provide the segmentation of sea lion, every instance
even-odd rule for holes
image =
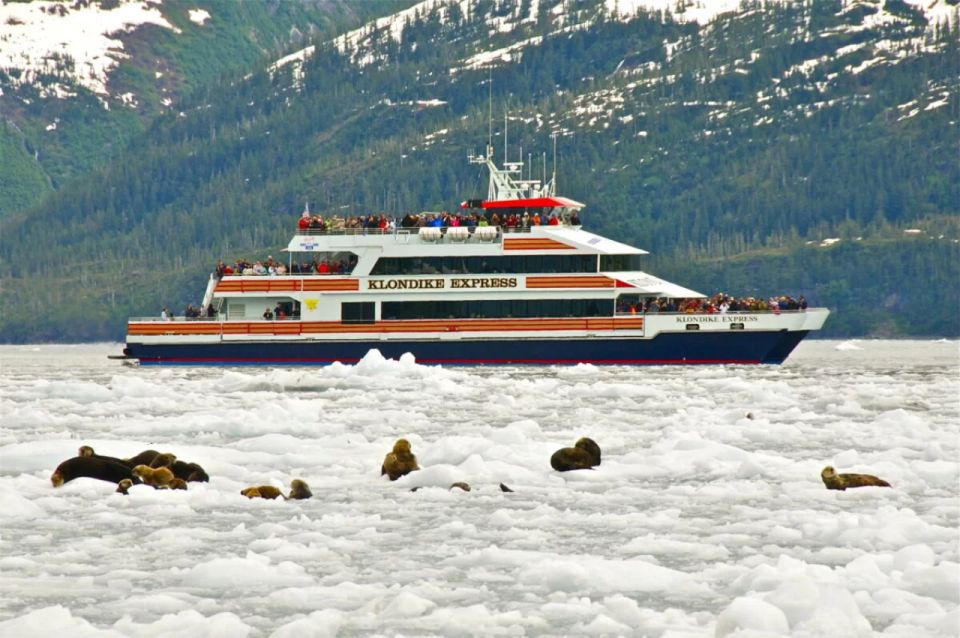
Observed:
[[[171,468],[176,463],[177,459],[176,455],[169,453],[162,453],[157,455],[149,465],[149,467],[154,468],[166,467]]]
[[[511,493],[515,491],[501,482],[499,485],[501,491],[505,493]]]
[[[133,476],[130,468],[123,464],[104,458],[93,456],[82,457],[78,456],[62,462],[55,470],[51,476],[51,482],[54,487],[58,487],[76,478],[85,477],[116,483],[124,479],[131,479]]]
[[[591,439],[585,437],[578,440],[573,448],[563,448],[555,452],[551,457],[550,462],[554,470],[562,472],[579,469],[589,469],[600,464],[601,460],[601,454],[599,446]]]
[[[149,449],[143,451],[131,458],[123,459],[123,462],[132,468],[138,465],[144,464],[145,465],[151,465],[152,463],[160,453],[155,450]]]
[[[167,467],[163,467],[153,468],[149,466],[141,464],[133,468],[132,474],[141,480],[146,484],[156,488],[169,488],[171,482],[175,478],[172,471]]]
[[[456,482],[450,485],[450,490],[458,488],[466,492],[470,492],[471,488],[469,484],[465,482]]]
[[[849,473],[837,474],[833,467],[827,466],[821,471],[821,478],[827,489],[838,490],[844,491],[848,488],[852,488],[869,486],[886,487],[892,487],[889,483],[884,480],[872,475],[864,474]]]
[[[186,462],[179,460],[175,460],[169,467],[173,472],[175,477],[190,482],[209,482],[209,477],[203,468],[199,464]]]
[[[116,492],[124,495],[128,495],[128,491],[131,486],[132,488],[133,482],[131,479],[123,479],[118,482]]]
[[[178,490],[187,490],[188,488],[187,481],[183,479],[175,477],[169,482],[167,489]]]
[[[282,496],[286,499],[279,488],[269,485],[260,485],[262,486],[249,487],[241,490],[241,494],[251,499],[256,498],[275,499]]]
[[[287,498],[297,500],[312,498],[312,493],[308,485],[305,481],[299,479],[295,479],[291,481],[289,494]]]
[[[381,476],[387,473],[389,480],[394,481],[403,476],[409,473],[420,469],[415,456],[411,451],[410,443],[405,439],[400,439],[395,442],[392,452],[386,455],[381,468]]]

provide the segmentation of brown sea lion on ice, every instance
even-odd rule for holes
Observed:
[[[241,494],[251,499],[255,498],[274,499],[281,497],[286,498],[279,488],[269,485],[262,485],[260,486],[249,487],[241,490]]]
[[[395,442],[392,452],[386,455],[381,468],[381,476],[386,474],[392,482],[409,473],[420,469],[417,463],[416,457],[411,451],[410,443],[405,439],[400,439]]]
[[[123,462],[132,468],[138,465],[151,465],[156,458],[161,453],[155,450],[149,449],[143,451],[131,458],[124,459]]]
[[[553,469],[561,472],[582,469],[588,469],[601,464],[601,452],[598,444],[589,438],[583,437],[576,442],[574,447],[557,450],[551,457],[550,462]]]
[[[848,488],[853,488],[869,486],[886,487],[892,487],[888,482],[875,476],[866,474],[846,473],[838,474],[832,466],[826,466],[821,473],[821,478],[827,489],[844,491]]]
[[[171,483],[175,478],[172,471],[167,467],[152,468],[149,466],[141,464],[133,468],[132,474],[146,484],[156,488],[169,488]]]
[[[95,456],[78,456],[62,462],[55,470],[51,476],[51,482],[54,487],[59,487],[65,483],[77,478],[86,477],[116,483],[124,479],[129,479],[133,478],[131,469],[122,463]]]
[[[129,488],[133,486],[133,481],[130,479],[124,479],[118,482],[116,492],[124,495],[128,495]]]
[[[175,460],[169,467],[173,472],[176,478],[189,482],[209,482],[209,477],[203,468],[198,463],[190,463],[179,460]]]
[[[295,479],[291,481],[289,494],[286,498],[296,500],[308,499],[312,497],[312,493],[307,483],[300,479]]]
[[[169,453],[162,453],[157,455],[149,465],[149,467],[154,468],[167,467],[172,469],[172,466],[176,463],[177,459],[176,455]]]

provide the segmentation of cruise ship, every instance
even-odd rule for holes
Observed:
[[[302,222],[278,261],[237,272],[221,267],[211,277],[196,316],[130,318],[123,358],[145,365],[315,365],[356,362],[373,348],[389,359],[412,353],[419,363],[461,365],[506,364],[781,364],[808,333],[821,328],[830,311],[823,308],[780,309],[774,304],[725,303],[642,271],[643,250],[588,231],[580,223],[581,202],[556,195],[556,174],[532,180],[520,161],[495,165],[490,144],[485,154],[468,158],[490,171],[487,198],[464,201],[456,214],[407,215],[401,223],[361,224],[333,217],[316,229]]]

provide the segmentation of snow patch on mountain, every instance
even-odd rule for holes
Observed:
[[[446,23],[452,6],[457,4],[464,15],[468,13],[472,4],[471,0],[425,0],[398,13],[378,19],[335,39],[334,44],[342,52],[353,55],[353,61],[361,67],[373,63],[376,59],[374,52],[377,45],[389,39],[399,42],[407,23],[436,12],[441,23]]]
[[[5,3],[0,6],[0,66],[14,86],[25,84],[38,84],[42,95],[64,98],[77,94],[71,87],[79,85],[99,95],[107,95],[108,75],[121,59],[128,57],[118,36],[146,24],[177,30],[162,16],[154,1],[121,0],[111,8],[105,8],[99,4],[76,4],[39,0],[31,3]],[[51,82],[44,76],[53,76],[56,80]]]
[[[211,18],[210,13],[205,10],[201,9],[193,9],[188,12],[189,19],[193,22],[199,25],[203,26],[207,20]]]

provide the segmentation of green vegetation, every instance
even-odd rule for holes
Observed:
[[[958,128],[957,32],[948,27],[927,38],[931,45],[897,64],[872,64],[855,74],[843,70],[866,59],[851,45],[899,35],[838,28],[859,19],[836,3],[780,6],[719,22],[708,31],[643,16],[629,23],[599,21],[590,28],[552,34],[548,15],[491,39],[487,20],[498,4],[479,2],[470,13],[445,24],[423,15],[408,25],[402,42],[382,42],[383,61],[359,70],[336,51],[322,47],[304,64],[302,82],[294,82],[294,66],[199,84],[174,113],[163,114],[111,161],[66,184],[26,214],[0,221],[5,285],[0,329],[5,340],[121,339],[126,318],[197,302],[215,259],[263,256],[285,246],[305,198],[315,210],[345,214],[446,209],[485,192],[486,175],[464,157],[487,141],[487,79],[492,76],[494,104],[510,110],[511,160],[523,152],[549,150],[549,132],[559,131],[560,193],[589,204],[583,216],[587,228],[651,250],[649,270],[700,291],[744,295],[799,294],[836,310],[823,335],[959,335],[960,327],[953,291],[960,280]],[[487,69],[449,69],[470,54],[538,35],[549,36],[512,63]],[[854,52],[805,73],[794,71],[811,58],[827,58],[843,47]],[[668,54],[663,42],[687,43]],[[824,30],[802,38],[796,34],[806,28]],[[430,108],[416,101],[434,99],[444,103]],[[596,2],[573,3],[588,13]],[[830,247],[818,245],[827,237],[841,240]],[[534,155],[534,177],[543,172]],[[144,81],[131,70],[128,82]],[[50,226],[52,214],[65,223]]]
[[[26,208],[39,202],[51,189],[42,172],[28,149],[20,132],[9,123],[3,121],[0,125],[0,157],[4,158],[3,169],[0,173],[0,210],[18,210]]]

